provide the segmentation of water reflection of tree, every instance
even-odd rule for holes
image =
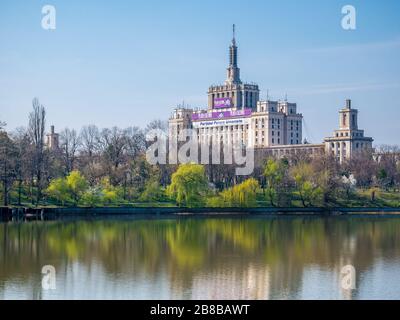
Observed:
[[[269,270],[270,291],[298,291],[305,267],[318,264],[319,268],[339,271],[344,262],[354,264],[359,274],[370,267],[376,257],[400,257],[400,219],[322,218],[300,218],[236,219],[186,219],[119,221],[107,220],[99,221],[55,222],[0,225],[0,282],[14,277],[27,278],[40,274],[41,267],[45,264],[53,264],[57,268],[77,260],[89,267],[93,261],[99,262],[110,277],[117,277],[123,275],[134,278],[144,274],[150,279],[155,279],[163,272],[168,275],[176,291],[190,289],[197,274],[220,274],[230,269],[237,270],[240,275],[250,264]],[[239,283],[245,279],[232,279]]]

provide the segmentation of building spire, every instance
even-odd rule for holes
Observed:
[[[232,27],[233,33],[232,44],[235,45],[236,44],[235,39],[235,25],[234,23]]]
[[[240,76],[240,71],[237,65],[237,49],[235,36],[236,36],[235,24],[233,24],[232,29],[233,36],[232,38],[232,42],[229,48],[229,66],[227,70],[227,78],[226,83],[235,84],[239,84],[241,83]]]

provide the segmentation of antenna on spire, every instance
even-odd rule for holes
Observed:
[[[232,40],[234,44],[235,42],[235,24],[233,24],[232,29],[233,33],[233,37]]]

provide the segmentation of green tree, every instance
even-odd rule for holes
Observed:
[[[154,179],[150,179],[152,180],[147,181],[145,185],[145,188],[140,197],[139,200],[144,202],[148,202],[157,201],[161,200],[163,196],[163,192],[158,181]]]
[[[212,197],[207,201],[207,205],[211,207],[254,207],[257,205],[256,200],[257,191],[259,188],[259,184],[257,180],[253,178],[249,178],[240,184],[234,186],[228,189],[224,190],[216,197]]]
[[[264,174],[266,181],[266,190],[269,201],[272,206],[277,206],[278,202],[279,193],[283,192],[282,187],[282,183],[284,179],[287,166],[285,162],[272,159],[269,159],[266,164],[264,170]]]
[[[103,204],[103,194],[102,190],[100,186],[96,186],[92,187],[89,187],[84,193],[82,197],[81,202],[85,205],[93,207],[98,206]]]
[[[79,201],[85,192],[88,187],[88,183],[86,179],[79,171],[75,170],[74,170],[66,177],[66,181],[70,195],[75,205],[77,205]]]
[[[323,191],[316,181],[319,178],[315,176],[315,173],[311,164],[305,162],[301,162],[291,168],[291,174],[296,184],[297,189],[301,202],[304,207],[312,205],[322,200],[323,195]],[[323,178],[320,179],[323,180]]]
[[[208,182],[205,175],[205,170],[202,165],[194,164],[181,164],[178,168],[176,172],[172,174],[171,183],[167,188],[166,192],[168,196],[175,200],[179,206],[195,207],[204,205],[207,193],[208,193]]]
[[[63,205],[68,201],[72,201],[76,206],[80,200],[87,190],[88,186],[87,180],[83,177],[79,171],[73,170],[67,177],[63,178],[58,178],[51,181],[46,191],[49,196],[54,198]]]
[[[49,185],[45,192],[47,195],[57,200],[58,204],[65,205],[66,202],[70,200],[70,195],[69,188],[67,182],[65,178],[58,178],[53,180],[52,180]]]

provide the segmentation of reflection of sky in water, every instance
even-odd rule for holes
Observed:
[[[196,219],[164,222],[156,221],[115,221],[83,223],[74,225],[60,223],[56,226],[34,225],[30,228],[10,226],[6,237],[0,233],[0,289],[0,299],[400,299],[400,219],[385,220],[351,219],[330,220],[322,219],[276,219],[243,220],[235,219]],[[356,291],[343,290],[340,286],[340,272],[342,265],[353,263],[357,271]],[[42,290],[40,268],[46,264],[54,264],[57,270],[57,290]],[[59,234],[59,243],[53,238]],[[37,239],[31,235],[40,235]],[[19,238],[12,238],[19,233]]]

